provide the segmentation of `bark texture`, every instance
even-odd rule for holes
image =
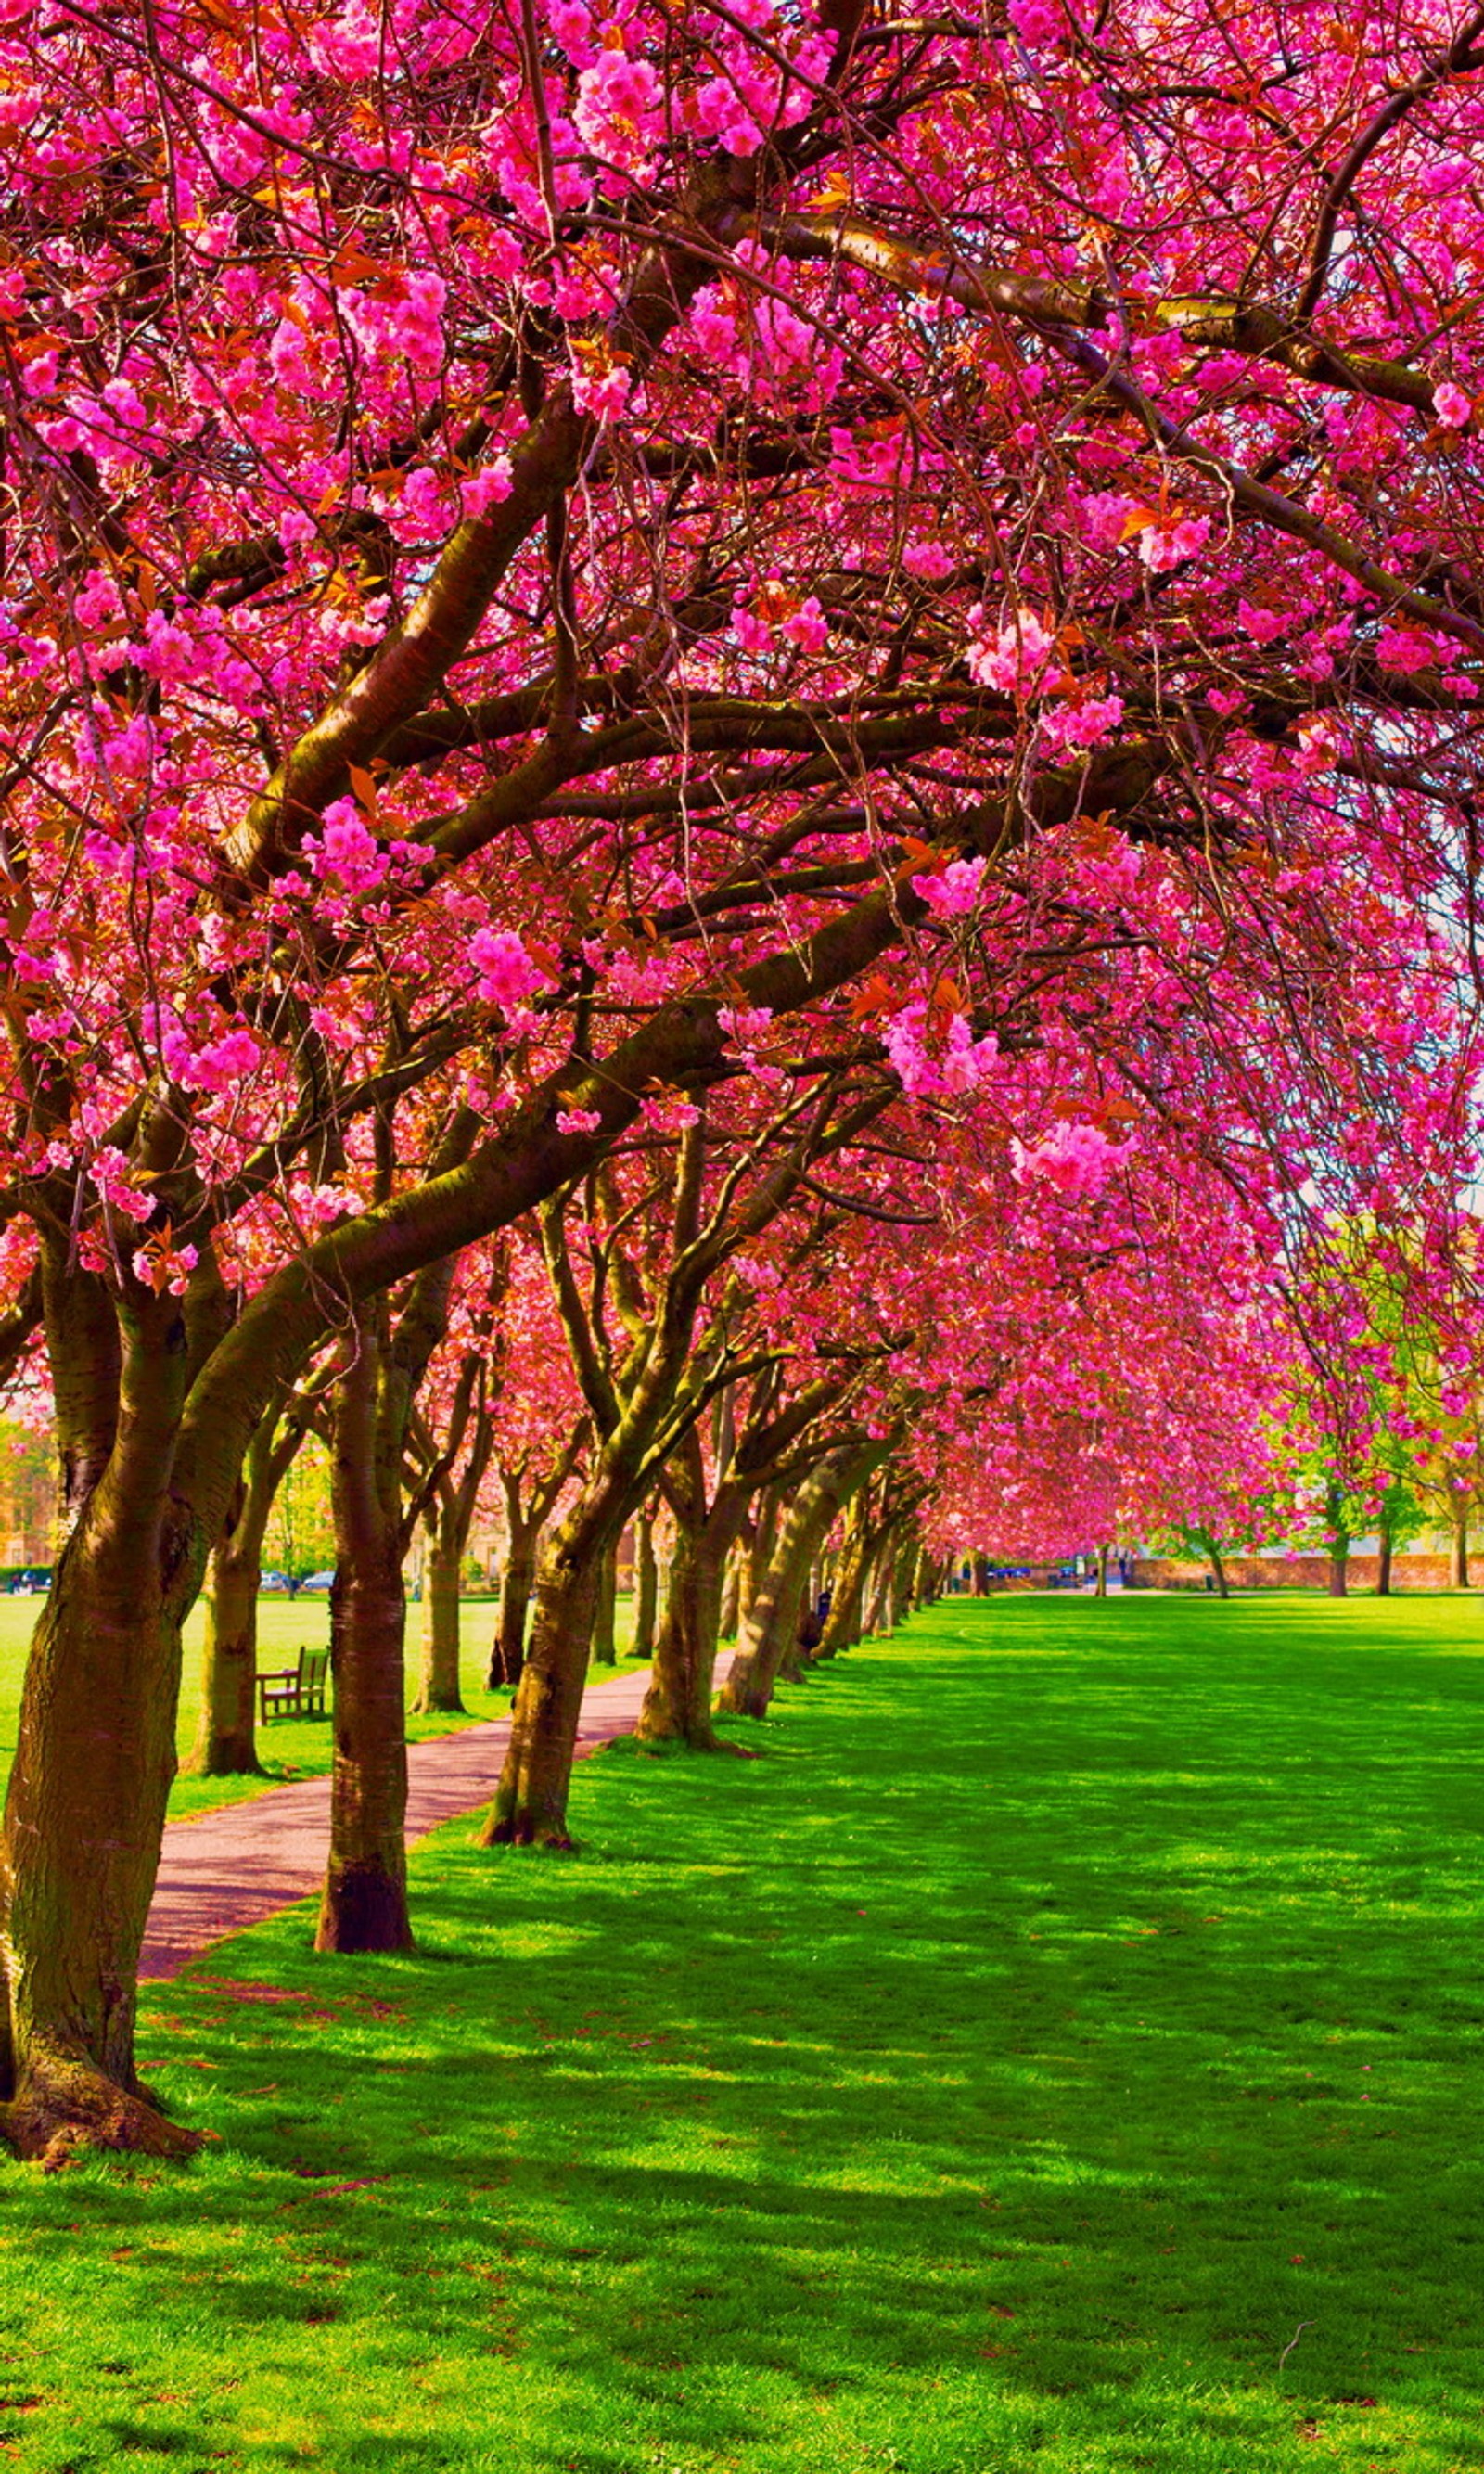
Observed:
[[[1394,1534],[1390,1518],[1383,1515],[1378,1527],[1377,1573],[1375,1594],[1388,1597],[1393,1592]]]
[[[136,1972],[174,1770],[182,1623],[204,1575],[207,1538],[174,1491],[174,1442],[188,1373],[188,1334],[180,1301],[142,1295],[121,1321],[97,1279],[68,1264],[61,1246],[45,1262],[48,1337],[56,1371],[64,1541],[28,1661],[0,1849],[0,2130],[23,2155],[55,2165],[87,2145],[180,2155],[199,2142],[166,2122],[140,2094],[134,2056]]]
[[[657,1617],[658,1569],[655,1548],[653,1515],[646,1511],[637,1516],[634,1525],[635,1607],[634,1615],[633,1656],[645,1660],[652,1659]]]
[[[281,1397],[271,1406],[255,1434],[231,1505],[212,1554],[208,1579],[200,1717],[188,1767],[193,1774],[207,1777],[261,1774],[256,1740],[257,1601],[261,1583],[263,1546],[275,1497],[309,1429],[305,1419],[288,1414]]]
[[[404,1828],[407,1779],[404,1715],[405,1602],[401,1569],[401,1457],[389,1467],[386,1407],[389,1340],[384,1314],[373,1312],[359,1318],[352,1360],[335,1390],[332,1493],[338,1560],[330,1601],[334,1721],[330,1847],[315,1939],[316,1949],[351,1953],[404,1950],[413,1946],[406,1896]]]
[[[617,1619],[618,1543],[615,1540],[605,1550],[600,1560],[594,1613],[592,1658],[594,1664],[614,1665],[617,1660],[616,1623]]]
[[[437,1501],[425,1520],[425,1549],[419,1680],[414,1708],[419,1714],[452,1714],[463,1710],[460,1671],[462,1570],[466,1531],[455,1505]]]
[[[783,1516],[768,1564],[757,1581],[729,1678],[719,1696],[719,1707],[725,1713],[762,1719],[766,1713],[778,1677],[794,1643],[801,1598],[808,1587],[815,1557],[852,1492],[877,1465],[877,1444],[838,1446],[817,1463],[798,1486]]]
[[[334,1393],[332,1499],[338,1561],[331,1595],[331,1664],[335,1688],[330,1845],[315,1941],[316,1949],[351,1953],[400,1951],[411,1947],[404,1841],[407,1773],[405,1731],[405,1601],[401,1568],[410,1537],[402,1500],[402,1476],[417,1393],[447,1322],[455,1264],[452,1257],[417,1275],[395,1314],[385,1298],[359,1312],[349,1342],[350,1358]]]

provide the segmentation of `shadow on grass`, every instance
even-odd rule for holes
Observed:
[[[901,2474],[1070,2474],[1313,2466],[1439,2474],[1478,2462],[1476,2308],[1484,2271],[1475,2128],[1484,1819],[1473,1780],[1484,1677],[1477,1611],[1020,1601],[922,1618],[899,1645],[853,1654],[789,1697],[755,1763],[601,1757],[578,1776],[576,1863],[480,1855],[455,1825],[413,1859],[422,1951],[400,1961],[315,1960],[301,1910],[232,1943],[146,2000],[148,2065],[174,2103],[225,2140],[188,2176],[91,2165],[54,2183],[0,2173],[0,2351],[29,2408],[0,2406],[0,2442],[36,2473],[148,2462],[553,2474],[901,2468]]]

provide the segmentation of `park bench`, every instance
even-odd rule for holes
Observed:
[[[300,1647],[296,1668],[257,1675],[260,1720],[265,1723],[275,1715],[327,1717],[326,1699],[328,1651]]]

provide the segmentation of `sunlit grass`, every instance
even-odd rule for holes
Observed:
[[[950,1607],[788,1693],[752,1763],[605,1753],[576,1778],[577,1860],[480,1855],[455,1824],[413,1858],[419,1953],[395,1963],[314,1959],[303,1909],[243,1937],[144,2002],[144,2064],[174,2108],[223,2140],[185,2173],[92,2164],[53,2180],[0,2167],[0,2444],[25,2474],[144,2467],[530,2474],[1460,2474],[1481,2462],[1483,2228],[1478,2150],[1484,1807],[1478,1784],[1484,1636],[1474,1601],[1241,1603],[1129,1599]]]

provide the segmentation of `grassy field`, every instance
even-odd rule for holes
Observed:
[[[752,1762],[607,1752],[577,1774],[577,1859],[480,1856],[456,1824],[413,1857],[420,1953],[393,1963],[313,1959],[302,1909],[224,1948],[142,2004],[145,2065],[170,2103],[222,2140],[185,2172],[89,2163],[52,2180],[0,2166],[0,2458],[31,2474],[152,2467],[377,2474],[1459,2474],[1484,2463],[1480,2114],[1483,1632],[1476,1601],[1240,1603],[1006,1601],[942,1610],[787,1693]]]
[[[327,1722],[275,1718],[259,1734],[259,1750],[268,1779],[201,1780],[179,1776],[172,1791],[171,1815],[180,1817],[262,1791],[264,1785],[329,1770],[331,1757],[330,1731]],[[482,1687],[499,1610],[492,1598],[466,1599],[462,1626],[462,1689],[468,1716],[409,1718],[408,1733],[413,1741],[443,1734],[460,1725],[506,1712],[510,1694],[490,1694]],[[300,1646],[328,1646],[329,1624],[328,1598],[319,1594],[292,1601],[270,1595],[259,1600],[259,1667],[264,1670],[293,1666]],[[41,1600],[0,1596],[0,1790],[13,1756],[19,1698],[27,1650]],[[196,1728],[204,1617],[199,1602],[186,1630],[184,1674],[178,1735],[182,1760],[187,1758]],[[408,1700],[415,1688],[421,1607],[408,1608]],[[620,1652],[631,1638],[631,1598],[619,1600],[618,1631]],[[635,1662],[622,1655],[620,1669]]]

